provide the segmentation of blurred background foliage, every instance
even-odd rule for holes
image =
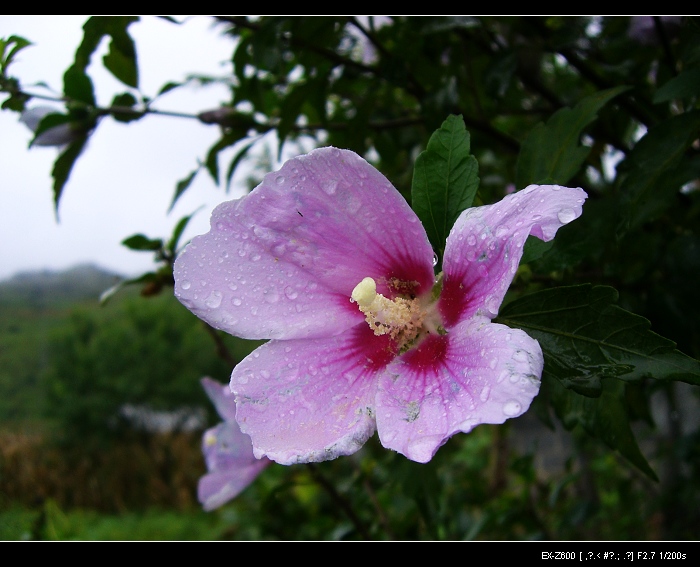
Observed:
[[[133,17],[90,17],[63,86],[64,113],[43,117],[35,138],[67,124],[70,132],[52,170],[56,209],[65,190],[70,191],[70,171],[102,119],[127,123],[158,114],[157,95],[192,84],[221,81],[230,86],[230,97],[218,108],[193,112],[189,117],[220,129],[220,139],[210,148],[193,148],[193,172],[174,183],[173,204],[200,174],[210,176],[226,193],[238,167],[248,166],[250,188],[287,152],[325,144],[353,150],[371,161],[410,202],[414,165],[432,135],[452,114],[463,119],[480,181],[475,205],[493,202],[534,182],[584,187],[589,196],[582,218],[560,230],[552,246],[529,243],[502,316],[512,323],[522,322],[523,301],[553,302],[552,289],[564,289],[564,303],[589,292],[582,304],[599,332],[610,337],[628,326],[636,330],[621,345],[633,353],[626,367],[620,358],[573,376],[570,368],[583,368],[587,355],[578,351],[565,369],[546,336],[541,338],[547,363],[541,393],[529,414],[500,426],[483,426],[452,439],[427,466],[383,450],[375,438],[355,456],[310,466],[270,467],[236,500],[205,517],[193,502],[196,480],[203,470],[197,439],[204,425],[217,421],[198,383],[204,374],[225,382],[233,364],[255,346],[204,327],[171,297],[172,269],[187,216],[164,238],[128,235],[123,244],[138,252],[154,253],[158,269],[129,280],[110,281],[92,296],[116,284],[105,307],[56,295],[47,303],[21,297],[26,285],[4,287],[0,408],[6,432],[0,455],[0,537],[127,539],[696,539],[700,529],[699,331],[700,309],[696,285],[700,267],[700,111],[700,20],[694,17],[467,17],[272,17],[217,16],[211,32],[236,37],[229,75],[168,82],[156,94],[139,91],[138,48],[128,33]],[[5,111],[24,112],[34,95],[12,73],[11,60],[30,43],[15,35],[0,42],[0,87]],[[124,86],[109,103],[96,101],[90,75],[91,56],[103,40],[110,44],[102,63]],[[147,428],[135,416],[180,412],[183,419],[166,432]],[[122,513],[122,526],[137,525],[134,534],[103,526],[92,513]],[[155,509],[166,510],[149,525],[140,523]],[[636,363],[641,356],[651,369],[629,373]],[[579,288],[579,283],[615,288]]]

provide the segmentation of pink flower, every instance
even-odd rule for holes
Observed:
[[[539,344],[523,331],[492,323],[517,268],[528,234],[550,241],[561,226],[580,216],[586,195],[582,190],[553,186],[530,186],[492,205],[468,209],[457,220],[446,242],[443,277],[436,285],[432,249],[422,224],[403,198],[377,170],[353,152],[324,147],[286,162],[278,172],[268,174],[257,188],[244,198],[219,205],[212,214],[210,233],[194,238],[175,263],[175,293],[182,303],[211,325],[247,339],[270,339],[235,367],[231,379],[241,430],[252,437],[254,453],[284,464],[321,461],[356,452],[376,430],[383,445],[416,461],[427,462],[454,433],[467,432],[480,423],[499,424],[526,411],[539,388],[543,359]]]
[[[229,387],[206,377],[201,380],[202,385],[224,422],[206,431],[202,441],[202,449],[208,471],[200,480],[198,486],[198,497],[205,510],[210,511],[233,499],[249,485],[271,462],[267,458],[258,459],[254,457],[250,437],[242,433],[235,419],[236,410],[233,395]]]

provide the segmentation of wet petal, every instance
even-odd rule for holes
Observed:
[[[235,421],[235,400],[228,384],[223,384],[208,377],[204,377],[200,381],[207,395],[215,407],[219,416],[225,421]]]
[[[524,332],[480,319],[475,319],[456,325],[448,335],[429,337],[417,348],[404,354],[383,371],[378,382],[376,420],[380,440],[385,447],[398,451],[414,461],[428,462],[442,445],[456,432],[467,432],[482,423],[499,424],[526,411],[539,389],[543,360],[539,344]]]
[[[203,437],[202,448],[207,468],[209,472],[200,479],[198,486],[198,497],[205,510],[211,510],[223,504],[236,496],[250,484],[270,462],[268,459],[258,459],[254,458],[250,437],[242,433],[235,421],[228,421],[206,431]]]
[[[374,400],[376,388],[376,372],[385,367],[394,356],[395,348],[388,336],[376,337],[364,322],[342,335],[312,340],[271,341],[260,347],[245,359],[234,369],[231,379],[231,388],[236,395],[237,418],[242,430],[251,436],[256,456],[266,456],[281,464],[321,461],[355,453],[375,431]]]
[[[581,216],[583,203],[587,196],[583,190],[556,186],[540,186],[532,185],[507,197],[495,204],[468,209],[460,215],[448,237],[443,261],[444,279],[439,306],[446,328],[477,314],[490,318],[495,317],[519,264],[527,236],[532,235],[546,241],[551,240],[559,228]]]
[[[218,328],[245,338],[311,338],[340,333],[362,320],[361,314],[349,301],[353,288],[365,277],[375,278],[380,293],[392,295],[386,281],[392,278],[417,282],[417,293],[429,291],[433,282],[432,250],[421,223],[403,198],[379,172],[355,153],[334,148],[322,148],[288,161],[279,171],[266,175],[260,186],[240,200],[222,204],[212,214],[210,233],[195,238],[179,256],[175,264],[175,295],[196,315]]]

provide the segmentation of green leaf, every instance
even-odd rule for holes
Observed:
[[[161,239],[151,239],[142,234],[135,234],[123,240],[121,244],[133,250],[142,251],[155,251],[161,249],[163,242]]]
[[[226,178],[226,191],[230,190],[230,185],[234,174],[237,167],[242,160],[246,157],[248,152],[253,145],[257,142],[259,138],[255,138],[250,142],[246,144],[239,150],[231,161],[228,168]]]
[[[187,225],[191,219],[201,207],[197,211],[180,219],[174,229],[170,239],[166,246],[166,250],[174,256],[176,253],[179,240],[181,236]]]
[[[218,186],[219,180],[218,155],[220,151],[233,145],[241,139],[245,137],[246,133],[245,130],[232,129],[232,130],[225,132],[219,140],[209,149],[205,161],[205,165],[210,175]]]
[[[59,201],[74,164],[78,157],[81,153],[87,141],[87,137],[83,137],[68,145],[66,149],[59,155],[52,169],[52,176],[54,180],[53,190],[54,194],[54,204],[56,212],[58,211]]]
[[[427,149],[418,156],[414,170],[411,193],[412,207],[424,225],[430,241],[439,258],[442,258],[447,236],[459,214],[472,205],[479,185],[478,166],[476,159],[470,152],[470,136],[465,126],[462,116],[451,115],[443,123],[440,129],[433,133],[427,145]]]
[[[177,182],[175,192],[172,200],[170,205],[168,209],[168,213],[172,210],[174,206],[180,197],[187,189],[191,184],[199,171],[200,171],[201,165],[194,170],[186,177]]]
[[[5,75],[6,69],[13,60],[14,56],[21,50],[32,44],[31,42],[22,37],[13,35],[5,39],[0,38],[0,75]],[[15,44],[6,55],[5,52],[8,46]]]
[[[540,342],[545,358],[544,375],[554,378],[565,387],[587,396],[595,397],[601,394],[601,382],[603,378],[618,378],[627,382],[649,378],[659,380],[677,380],[700,386],[700,362],[675,349],[675,343],[651,331],[649,321],[615,305],[617,293],[612,287],[584,285],[555,288],[534,293],[516,300],[504,307],[496,321],[523,330]]]
[[[64,74],[64,95],[68,100],[81,102],[87,105],[94,106],[95,102],[94,91],[92,82],[89,76],[82,69],[75,65],[68,68]]]
[[[591,148],[580,145],[580,137],[583,129],[595,119],[599,110],[612,99],[630,87],[622,86],[595,93],[581,100],[573,109],[563,108],[554,113],[545,124],[540,123],[531,131],[523,143],[516,165],[516,187],[521,188],[534,183],[541,184],[546,183],[565,184],[580,170]]]
[[[74,66],[83,71],[88,67],[93,52],[97,49],[104,35],[109,35],[111,39],[108,52],[103,59],[104,66],[119,80],[129,86],[138,88],[138,73],[135,46],[127,31],[128,26],[140,19],[135,16],[93,16],[87,20],[83,27],[83,38],[81,44],[76,51]]]
[[[698,97],[700,94],[700,69],[697,68],[684,71],[670,80],[657,90],[653,98],[654,103],[666,102],[670,100],[687,98],[692,97]]]
[[[156,96],[160,96],[164,94],[182,86],[182,83],[176,82],[172,82],[172,81],[163,85],[159,90]]]
[[[114,97],[111,104],[112,107],[132,108],[137,102],[134,96],[129,93],[122,93]],[[144,114],[136,111],[132,112],[121,112],[113,110],[111,115],[117,121],[126,123],[138,120],[143,118]]]
[[[567,430],[580,426],[589,434],[604,441],[611,449],[618,451],[633,464],[652,479],[658,481],[658,477],[651,468],[640,450],[630,426],[630,418],[625,399],[625,384],[619,380],[611,379],[604,379],[600,396],[596,398],[587,397],[565,388],[555,380],[544,378],[542,385],[541,395],[549,398],[555,412]]]
[[[700,111],[694,110],[671,118],[654,126],[638,142],[625,161],[618,165],[618,177],[622,179],[620,186],[622,216],[617,230],[618,238],[647,220],[651,220],[672,202],[670,197],[678,192],[684,183],[697,177],[697,168],[692,159],[687,160],[685,154],[700,134]]]
[[[122,33],[112,33],[113,39],[110,43],[109,51],[103,58],[103,62],[106,68],[119,80],[128,86],[138,89],[138,71],[136,59],[136,51],[133,43],[124,26]]]

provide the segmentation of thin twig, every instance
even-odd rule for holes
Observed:
[[[363,539],[368,540],[372,539],[364,524],[355,513],[350,504],[321,473],[313,463],[307,463],[307,466],[310,471],[311,475],[329,494],[333,500],[345,513],[351,521]]]

